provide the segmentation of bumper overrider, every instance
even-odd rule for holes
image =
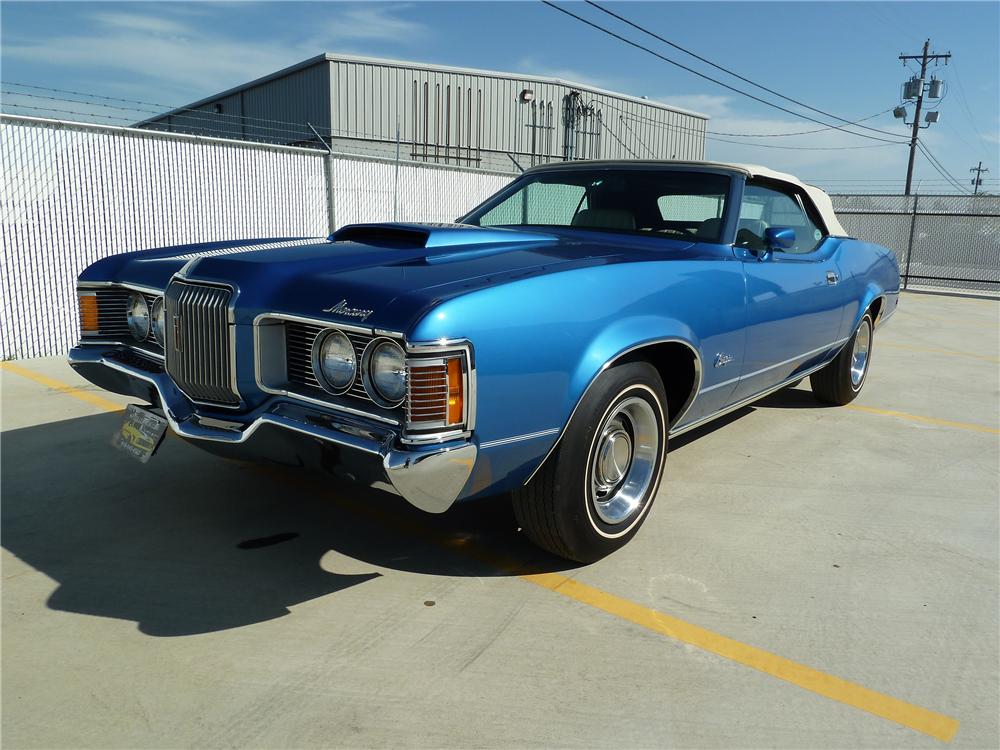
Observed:
[[[473,470],[477,455],[476,443],[466,439],[426,445],[403,445],[399,430],[345,413],[336,413],[292,400],[274,398],[252,412],[218,418],[201,415],[165,371],[152,362],[120,347],[85,345],[71,349],[68,363],[88,380],[110,391],[140,397],[161,409],[173,433],[212,452],[237,457],[255,457],[295,465],[314,463],[338,475],[395,493],[419,509],[436,514],[446,511],[460,496]]]

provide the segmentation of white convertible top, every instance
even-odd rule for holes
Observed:
[[[839,221],[833,208],[832,202],[828,194],[818,187],[804,183],[792,175],[776,171],[760,165],[731,163],[733,164],[719,164],[745,172],[750,176],[757,176],[787,182],[802,188],[812,200],[823,220],[829,233],[836,236],[849,236]]]
[[[594,165],[604,166],[645,164],[656,165],[707,167],[741,172],[750,177],[760,177],[788,183],[802,189],[811,199],[830,235],[846,237],[850,236],[842,226],[834,211],[832,201],[825,191],[817,187],[804,183],[793,175],[776,171],[760,165],[709,161],[649,160],[581,160],[572,162],[552,163],[533,167],[526,171],[530,171],[557,168],[578,168]]]

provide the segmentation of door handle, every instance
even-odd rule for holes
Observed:
[[[832,271],[827,271],[826,278],[828,285],[836,285],[839,281],[839,277],[836,273]]]

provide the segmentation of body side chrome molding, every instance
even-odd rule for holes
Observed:
[[[560,432],[560,427],[505,438],[497,439],[480,443],[480,449],[485,449],[533,439],[546,436]]]
[[[785,387],[806,377],[827,365],[830,360],[828,359],[800,373],[797,373],[778,384],[739,401],[711,414],[672,430],[668,433],[670,438],[678,436],[761,399]]]
[[[680,343],[687,347],[692,353],[694,357],[695,383],[687,400],[679,411],[673,422],[675,424],[689,411],[700,391],[703,375],[703,369],[699,352],[690,342],[678,337],[667,337],[640,343],[624,349],[606,362],[602,366],[589,382],[580,396],[565,423],[559,431],[559,435],[542,460],[525,481],[525,486],[529,483],[557,448],[567,428],[583,400],[600,375],[616,362],[626,355],[643,348],[664,343]]]
[[[743,380],[752,378],[776,368],[796,361],[841,345],[847,342],[850,337],[840,340],[795,356],[764,368],[722,382],[701,390],[700,393],[706,393],[721,387]]]

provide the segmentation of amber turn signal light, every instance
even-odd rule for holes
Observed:
[[[81,333],[85,335],[95,335],[99,333],[99,320],[97,296],[93,293],[80,293],[78,296],[79,301]]]
[[[461,359],[456,357],[448,360],[447,369],[448,390],[447,421],[448,425],[459,424],[463,421],[464,405],[464,395]]]

